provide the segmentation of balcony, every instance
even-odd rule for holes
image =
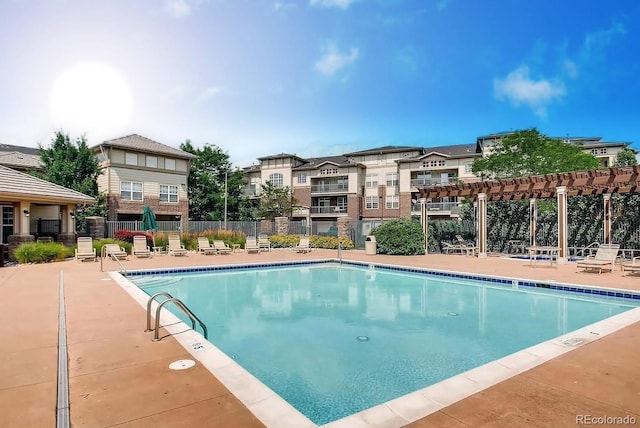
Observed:
[[[245,196],[248,197],[254,197],[258,196],[258,191],[256,186],[254,185],[248,185],[250,186],[245,186],[244,193]]]
[[[411,187],[422,187],[427,186],[440,185],[455,184],[458,177],[450,177],[446,179],[435,179],[419,178],[411,179]]]
[[[312,215],[317,214],[322,215],[341,216],[347,214],[347,206],[310,206],[310,212]]]
[[[348,183],[325,183],[321,184],[311,184],[311,193],[346,193],[348,190]]]
[[[458,214],[461,202],[426,202],[428,213],[435,212],[439,212],[443,214]],[[412,203],[412,207],[411,209],[412,213],[420,213],[421,211],[420,203]]]

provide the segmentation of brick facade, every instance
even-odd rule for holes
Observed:
[[[311,187],[301,187],[299,188],[294,188],[293,195],[296,200],[298,205],[307,206],[307,207],[311,206]]]
[[[144,207],[148,205],[153,211],[156,217],[165,215],[170,216],[179,216],[183,222],[188,221],[188,201],[184,200],[174,203],[159,202],[159,198],[145,196],[143,201],[122,201],[119,196],[110,195],[108,199],[109,212],[108,213],[108,219],[112,221],[117,219],[118,213],[127,214],[142,214]]]

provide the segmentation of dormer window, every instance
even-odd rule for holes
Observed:
[[[326,168],[320,170],[320,175],[325,175],[338,174],[338,168]]]

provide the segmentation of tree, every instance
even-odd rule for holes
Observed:
[[[293,207],[297,204],[297,200],[293,196],[288,186],[282,187],[275,187],[269,180],[261,186],[259,212],[259,216],[265,219],[272,220],[280,216],[291,216],[293,211]]]
[[[244,182],[244,174],[238,169],[233,169],[227,153],[217,146],[207,144],[201,149],[195,149],[190,140],[186,140],[179,148],[184,151],[195,155],[196,157],[192,162],[188,178],[189,216],[195,220],[223,220],[225,208],[225,181],[227,189],[227,220],[240,220],[245,219],[243,198]]]
[[[86,216],[106,216],[108,211],[106,195],[98,192],[97,179],[101,172],[98,161],[87,145],[85,135],[72,141],[67,133],[60,130],[56,132],[49,147],[39,146],[39,154],[42,166],[42,170],[30,172],[35,176],[65,187],[75,190],[96,199],[96,203],[92,205],[87,205],[76,209],[76,226],[78,230],[84,229]]]
[[[635,152],[627,148],[618,153],[616,159],[614,166],[622,167],[623,166],[632,166],[638,164]]]
[[[550,138],[539,133],[536,128],[517,131],[504,137],[493,146],[489,155],[475,160],[472,165],[472,172],[483,179],[494,178],[510,178],[582,170],[595,169],[599,168],[599,161],[592,155],[583,151],[580,145],[566,143],[559,139]]]

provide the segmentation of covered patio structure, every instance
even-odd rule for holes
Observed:
[[[454,196],[468,198],[477,203],[477,232],[478,257],[487,257],[487,201],[530,200],[530,247],[536,247],[536,234],[537,200],[556,198],[558,206],[558,232],[557,259],[558,263],[566,263],[568,259],[568,221],[567,200],[571,196],[603,195],[603,212],[604,244],[611,244],[611,195],[615,193],[638,193],[640,189],[640,165],[623,167],[541,175],[509,179],[488,180],[479,182],[428,186],[419,188],[422,208],[421,214],[423,229],[425,233],[425,250],[427,239],[427,225],[428,213],[426,199]]]

